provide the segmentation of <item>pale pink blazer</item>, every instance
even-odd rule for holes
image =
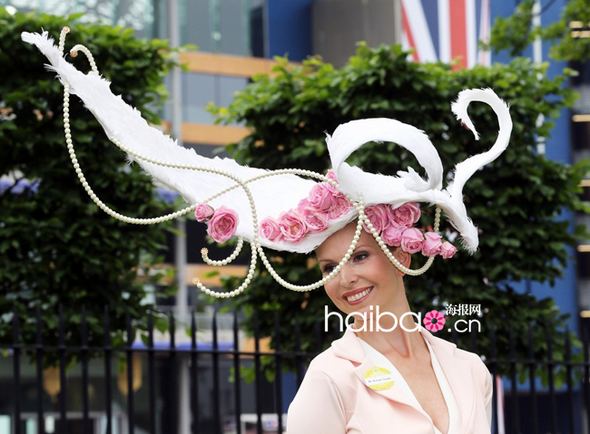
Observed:
[[[346,433],[363,434],[433,434],[435,429],[431,419],[402,388],[394,386],[385,390],[374,390],[365,385],[363,374],[374,365],[365,354],[359,338],[349,329],[341,338],[334,341],[330,347],[313,359],[302,383],[288,410],[287,434],[342,434]],[[490,434],[492,390],[492,376],[478,355],[458,348],[454,344],[433,335],[423,328],[422,333],[431,345],[455,398],[460,415],[460,434]]]

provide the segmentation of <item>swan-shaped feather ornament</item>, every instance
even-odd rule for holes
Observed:
[[[63,29],[57,47],[47,33],[21,33],[23,41],[35,45],[50,61],[48,68],[55,71],[64,86],[64,126],[67,146],[76,172],[89,196],[102,209],[115,218],[134,224],[152,224],[175,218],[195,210],[198,205],[206,204],[214,209],[229,208],[239,216],[235,230],[238,241],[237,249],[225,260],[211,260],[203,248],[203,258],[207,264],[222,266],[236,258],[245,240],[251,244],[251,262],[246,278],[237,289],[227,292],[216,292],[198,283],[202,290],[216,297],[229,297],[242,293],[253,277],[258,256],[273,277],[284,287],[297,291],[316,289],[335,276],[353,252],[363,226],[368,228],[392,263],[406,274],[417,275],[429,269],[434,257],[429,258],[420,269],[405,268],[392,254],[365,213],[366,207],[378,204],[388,204],[393,209],[409,202],[421,202],[436,206],[435,231],[438,231],[441,209],[460,235],[464,249],[473,254],[478,247],[478,231],[468,216],[463,200],[463,188],[468,179],[479,169],[497,158],[508,146],[512,125],[508,107],[491,89],[470,89],[462,91],[451,107],[455,115],[478,139],[478,134],[467,113],[467,106],[474,101],[487,103],[496,114],[499,122],[499,133],[493,146],[486,152],[473,156],[456,165],[451,182],[443,189],[443,166],[436,149],[423,131],[394,119],[378,118],[354,120],[340,125],[326,140],[332,167],[332,176],[299,169],[270,170],[245,166],[229,158],[208,158],[181,146],[158,129],[149,125],[139,112],[110,91],[110,83],[99,75],[91,53],[82,44],[72,47],[71,54],[84,53],[92,66],[91,71],[84,74],[64,59],[63,49],[68,28]],[[98,198],[87,181],[76,159],[69,123],[69,94],[78,96],[101,124],[108,138],[155,179],[180,193],[189,204],[186,208],[164,216],[152,218],[137,218],[121,215]],[[348,251],[336,267],[319,281],[309,285],[297,285],[286,281],[276,273],[265,254],[263,248],[303,253],[310,253],[332,234],[357,218],[355,236]],[[331,214],[328,224],[320,230],[311,231],[295,242],[284,237],[261,237],[260,221],[276,219],[293,211],[315,191],[319,185],[327,187],[348,205]],[[346,162],[349,156],[366,143],[371,141],[396,143],[411,152],[426,172],[426,180],[411,168],[394,175],[386,175],[367,172]]]

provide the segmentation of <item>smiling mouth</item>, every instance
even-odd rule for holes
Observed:
[[[365,289],[366,290],[361,291],[349,296],[345,297],[346,301],[350,304],[352,305],[357,304],[361,302],[372,292],[373,288],[373,286],[370,287]]]

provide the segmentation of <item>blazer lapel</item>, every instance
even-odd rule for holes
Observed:
[[[467,358],[462,356],[458,350],[456,345],[445,340],[434,336],[423,327],[421,332],[431,345],[433,350],[446,377],[454,396],[460,411],[461,425],[464,433],[471,430],[473,416],[475,408],[475,391],[471,377],[471,361]]]
[[[430,344],[447,379],[460,411],[461,424],[463,428],[462,432],[468,432],[475,407],[475,394],[471,380],[466,375],[471,372],[470,360],[461,356],[457,351],[456,345],[434,336],[424,328],[420,331]],[[365,373],[376,365],[366,356],[357,336],[348,328],[341,338],[332,342],[332,346],[336,355],[340,357],[351,361],[355,366],[354,371],[359,380],[368,388],[365,382]],[[418,405],[414,397],[408,394],[405,388],[394,386],[384,390],[372,390],[372,391],[392,401],[409,406],[430,419],[429,415]]]

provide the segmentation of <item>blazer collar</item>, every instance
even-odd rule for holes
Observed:
[[[475,393],[473,385],[466,374],[471,371],[470,361],[459,352],[455,344],[434,336],[423,327],[421,333],[431,346],[433,351],[437,358],[457,403],[460,413],[462,432],[469,432],[475,408]],[[358,337],[348,328],[341,338],[332,342],[332,347],[335,355],[352,362],[354,366],[354,371],[356,375],[365,386],[364,375],[366,371],[375,365],[366,355]],[[431,418],[420,406],[416,406],[414,398],[406,393],[403,389],[395,386],[388,389],[371,391],[379,394],[392,401],[412,407],[429,419]]]

